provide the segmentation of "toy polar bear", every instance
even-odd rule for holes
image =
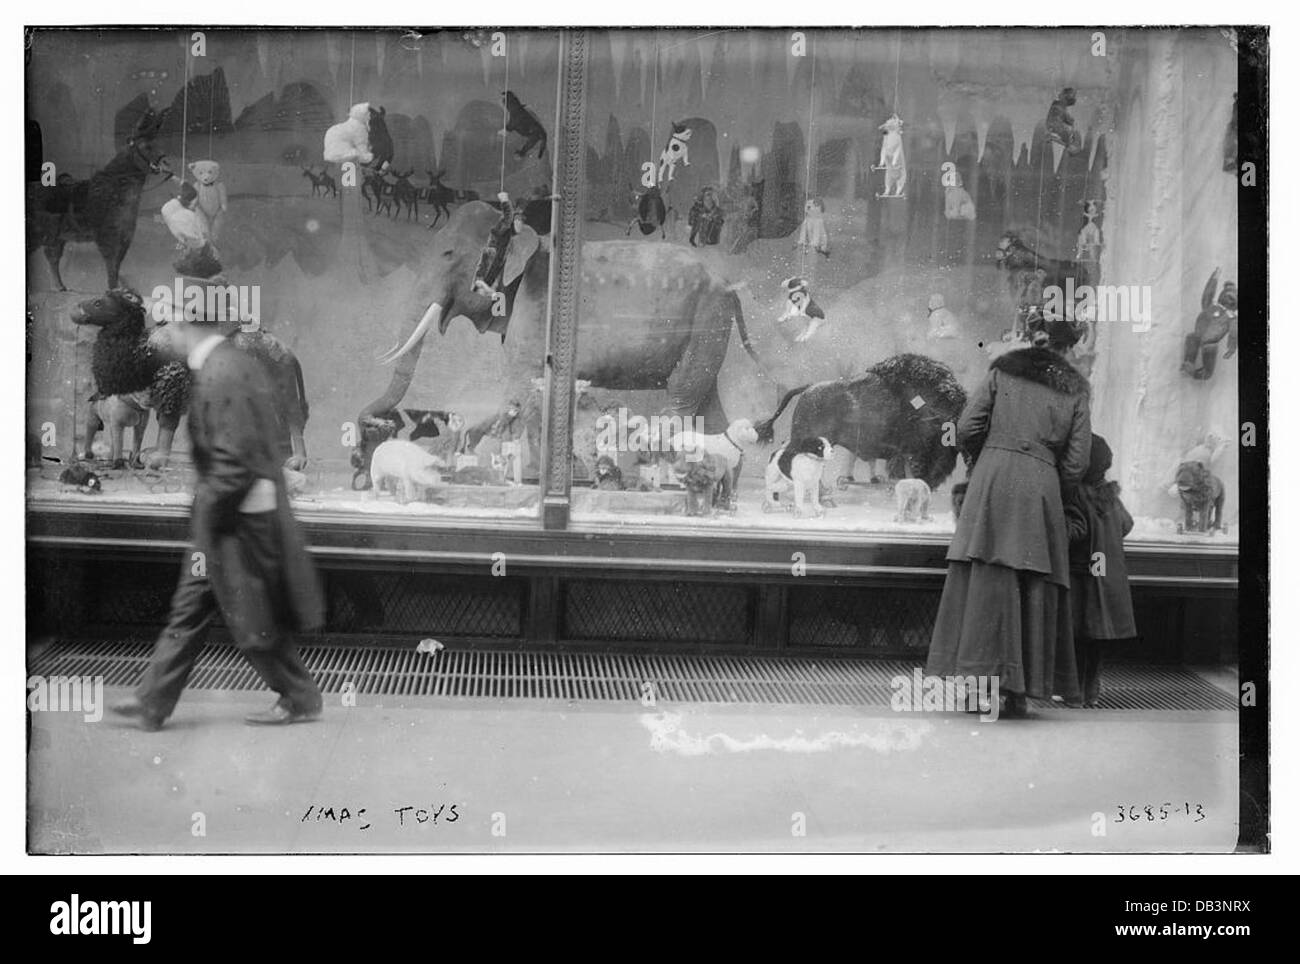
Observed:
[[[364,165],[372,163],[373,155],[370,144],[370,106],[368,101],[351,106],[348,119],[329,128],[324,135],[323,150],[323,160],[328,163],[358,162]]]
[[[190,163],[188,167],[195,180],[195,185],[198,195],[196,211],[205,219],[208,237],[214,242],[218,239],[221,223],[227,209],[227,188],[221,180],[221,172],[219,163],[212,160],[199,160]]]

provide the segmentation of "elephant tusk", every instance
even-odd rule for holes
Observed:
[[[434,317],[440,314],[442,309],[438,302],[433,301],[405,344],[399,348],[395,347],[387,352],[380,358],[381,362],[387,364],[395,361],[414,347],[426,335]]]

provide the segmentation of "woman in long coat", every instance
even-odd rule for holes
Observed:
[[[1091,438],[1089,383],[1061,355],[1076,338],[1068,323],[1058,320],[1039,333],[1040,346],[1011,351],[997,358],[963,410],[957,429],[958,446],[977,457],[948,555],[948,572],[931,641],[927,675],[996,677],[1007,699],[1005,715],[1016,716],[1026,713],[1026,696],[1078,698],[1069,597],[1070,581],[1067,532],[1060,487],[1078,482],[1088,466]]]

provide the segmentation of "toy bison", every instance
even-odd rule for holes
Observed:
[[[760,442],[772,442],[774,425],[791,400],[797,398],[789,434],[792,439],[825,437],[832,445],[844,447],[863,460],[888,459],[892,478],[921,478],[933,491],[949,477],[955,465],[957,450],[953,444],[945,444],[946,424],[955,426],[967,397],[949,366],[916,354],[901,354],[881,361],[857,379],[829,381],[797,388],[787,393],[771,417],[755,425]]]

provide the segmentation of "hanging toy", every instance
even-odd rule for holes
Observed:
[[[885,191],[876,195],[877,199],[890,198],[904,198],[907,178],[906,164],[901,133],[903,124],[896,112],[878,128],[885,132],[882,142],[879,164],[872,167],[874,171],[885,171]]]
[[[684,122],[672,122],[672,131],[665,147],[661,154],[658,176],[658,183],[673,180],[676,165],[680,159],[683,166],[690,166],[689,159],[689,148],[688,143],[692,135],[692,129],[685,126]]]
[[[367,102],[354,105],[350,108],[348,119],[329,128],[324,135],[323,148],[323,160],[328,163],[346,163],[351,162],[366,165],[370,164],[374,158],[370,144],[370,127],[371,115],[370,106]]]
[[[1047,135],[1050,141],[1072,155],[1076,154],[1082,149],[1082,140],[1069,109],[1076,104],[1077,98],[1075,88],[1067,87],[1062,90],[1060,96],[1050,105],[1045,124]],[[1056,161],[1059,163],[1059,151]]]
[[[503,191],[497,194],[497,205],[501,210],[501,216],[496,225],[490,229],[488,241],[482,252],[473,287],[474,290],[488,297],[493,295],[497,278],[504,266],[507,250],[511,240],[517,232],[517,213],[508,193]]]
[[[179,273],[207,279],[221,271],[219,256],[209,237],[207,221],[198,210],[199,192],[191,183],[185,182],[181,187],[179,197],[170,199],[161,208],[162,220],[175,240],[177,248],[181,253],[174,265]]]
[[[1093,263],[1098,262],[1103,241],[1100,228],[1095,221],[1101,215],[1101,206],[1099,201],[1093,200],[1082,201],[1085,220],[1077,238],[1075,255],[1076,261]]]
[[[807,322],[802,332],[795,337],[794,342],[805,342],[815,333],[825,320],[825,313],[811,296],[808,282],[803,277],[792,277],[782,283],[788,302],[786,309],[777,322],[779,325],[796,318],[804,318]]]
[[[824,216],[825,210],[823,201],[819,198],[809,198],[805,204],[805,216],[798,231],[795,247],[808,247],[828,258],[830,254],[829,239]]]
[[[945,186],[945,217],[949,220],[965,220],[974,221],[977,217],[974,203],[968,192],[963,187],[960,175],[952,171],[951,178],[954,182]]]
[[[214,242],[218,239],[221,224],[227,209],[227,186],[221,181],[221,172],[219,163],[211,160],[200,160],[189,163],[188,167],[195,180],[198,197],[197,210],[205,219],[208,237]]]

